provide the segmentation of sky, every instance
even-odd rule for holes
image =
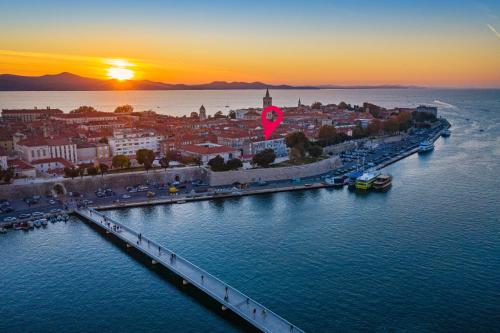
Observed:
[[[357,85],[377,85],[390,84],[451,87],[500,87],[500,1],[316,1],[257,1],[105,1],[14,1],[0,0],[0,74],[39,75],[69,72],[84,76],[103,79],[120,72],[126,78],[143,79],[172,83],[204,83],[217,80],[232,81],[259,81],[276,84],[313,85],[328,84]]]

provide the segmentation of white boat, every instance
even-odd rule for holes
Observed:
[[[428,140],[425,140],[420,143],[418,152],[421,153],[423,153],[431,151],[434,149],[434,144],[432,141]]]
[[[441,136],[444,137],[449,137],[451,135],[451,131],[448,129],[446,129],[442,131]]]
[[[4,234],[8,232],[7,231],[5,228],[1,227],[0,228],[0,234]]]
[[[42,225],[41,221],[39,220],[35,220],[33,223],[36,228],[40,228]]]

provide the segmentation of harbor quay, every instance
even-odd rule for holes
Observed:
[[[416,138],[411,136],[405,137],[400,137],[396,140],[388,139],[388,143],[379,144],[378,148],[371,149],[371,154],[367,153],[363,165],[359,168],[358,159],[347,159],[333,158],[335,163],[325,163],[329,167],[302,178],[279,170],[288,168],[269,168],[274,174],[285,175],[280,179],[254,178],[251,182],[244,184],[232,180],[226,185],[211,185],[202,181],[208,181],[210,173],[218,175],[217,179],[224,178],[224,174],[233,172],[219,172],[206,171],[201,172],[202,168],[195,167],[196,172],[190,171],[197,178],[205,172],[205,180],[188,181],[175,187],[176,191],[172,193],[167,185],[162,186],[160,182],[165,180],[164,176],[160,170],[150,174],[143,172],[140,176],[132,174],[119,178],[118,175],[107,175],[103,178],[98,176],[93,179],[68,179],[64,182],[66,194],[56,201],[53,197],[28,205],[21,199],[11,200],[11,205],[15,210],[2,216],[1,225],[5,227],[10,227],[21,220],[24,214],[24,220],[34,220],[33,212],[38,215],[53,214],[65,209],[71,204],[92,207],[98,209],[111,209],[164,204],[181,204],[193,201],[221,199],[252,195],[267,194],[276,192],[308,190],[333,187],[324,180],[335,175],[345,175],[360,170],[378,170],[399,160],[418,152],[418,141],[425,139],[436,141],[448,125],[444,125],[431,130],[426,131]],[[61,184],[61,183],[34,184],[26,187],[23,196],[32,195],[41,197],[43,192]],[[99,189],[106,187],[111,195],[97,196]],[[136,191],[132,184],[142,181],[144,182],[140,191]],[[120,186],[114,186],[108,177],[120,179]],[[304,165],[299,170],[309,169],[319,170],[313,165]],[[83,181],[85,185],[75,188],[70,187],[73,181],[78,184]],[[86,192],[78,192],[78,197],[71,196],[76,190],[81,191],[81,187]],[[16,220],[8,221],[8,217],[17,217]],[[147,196],[152,191],[156,191],[154,196]],[[30,192],[38,187],[38,191]]]

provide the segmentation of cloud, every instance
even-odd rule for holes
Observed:
[[[489,29],[496,35],[496,37],[500,38],[500,34],[492,25],[488,24],[486,24]]]

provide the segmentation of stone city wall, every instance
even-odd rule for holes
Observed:
[[[99,175],[93,176],[77,177],[73,179],[67,178],[45,179],[41,181],[24,180],[20,179],[13,184],[0,186],[0,198],[13,199],[19,199],[30,196],[37,195],[43,196],[50,192],[55,184],[62,184],[69,192],[92,193],[99,188],[108,188],[118,189],[137,184],[145,184],[148,182],[173,182],[178,175],[181,181],[186,180],[190,181],[196,179],[206,179],[206,170],[199,167],[187,167],[185,168],[163,169],[150,170],[147,174],[145,171],[114,174],[105,174],[103,177]]]
[[[304,165],[296,166],[273,168],[264,168],[232,171],[220,172],[207,171],[209,184],[212,186],[219,186],[230,185],[236,182],[245,183],[261,181],[270,181],[308,177],[318,175],[328,172],[337,167],[341,164],[340,160],[336,157],[332,157],[321,161]]]

